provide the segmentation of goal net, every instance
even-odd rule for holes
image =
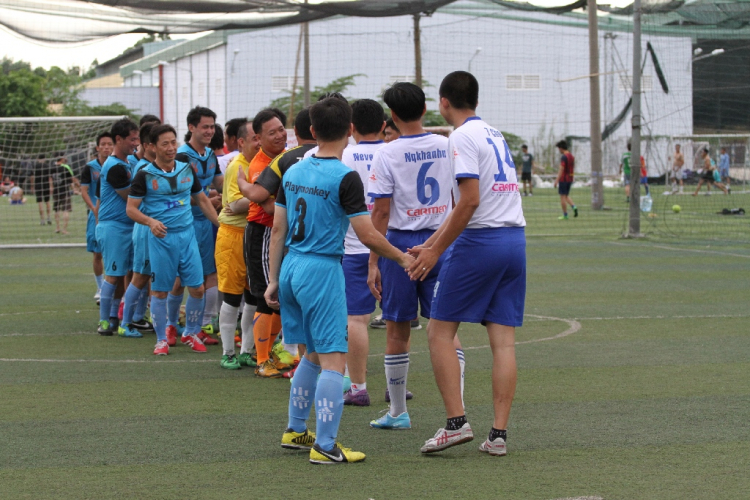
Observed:
[[[74,176],[78,179],[84,166],[95,156],[95,139],[98,134],[109,129],[120,116],[85,117],[0,118],[0,178],[2,182],[2,197],[0,201],[0,247],[27,245],[84,245],[87,211],[78,187],[67,186],[72,190],[67,235],[56,232],[54,197],[50,192],[49,176],[54,176],[59,159],[64,157]]]

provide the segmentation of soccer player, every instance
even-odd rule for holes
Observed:
[[[534,158],[532,154],[528,152],[528,147],[525,143],[522,147],[522,153],[521,157],[522,161],[522,167],[521,178],[523,185],[523,196],[533,196],[532,174],[534,163]],[[528,186],[528,194],[527,191],[527,184]]]
[[[265,378],[278,378],[282,376],[281,370],[291,368],[277,359],[272,359],[271,349],[281,328],[281,322],[278,312],[268,306],[264,298],[264,294],[268,283],[268,254],[273,218],[256,203],[250,202],[247,217],[248,224],[245,229],[244,242],[244,254],[251,294],[256,298],[257,308],[254,320],[253,332],[257,357],[256,375]],[[252,122],[253,130],[258,137],[260,149],[249,165],[247,177],[249,182],[254,182],[271,163],[273,159],[284,151],[286,145],[287,133],[283,123],[276,111],[269,109],[264,109],[257,114]]]
[[[456,127],[450,138],[450,160],[455,181],[454,194],[457,204],[448,219],[422,247],[411,251],[419,255],[408,271],[412,279],[422,280],[429,275],[443,253],[447,251],[434,292],[428,337],[433,371],[446,408],[447,422],[420,450],[424,453],[435,452],[473,439],[473,433],[466,419],[460,391],[460,368],[453,344],[460,322],[482,323],[486,326],[493,358],[492,384],[493,388],[494,420],[488,439],[480,446],[480,450],[496,456],[506,454],[506,429],[516,384],[515,328],[522,325],[526,285],[525,226],[515,167],[503,134],[474,114],[478,100],[478,82],[469,72],[457,71],[446,76],[439,87],[439,110],[448,123]]]
[[[388,118],[386,121],[386,126],[383,131],[384,137],[384,142],[387,143],[391,142],[399,138],[401,134],[399,129],[392,118]]]
[[[344,395],[344,405],[370,406],[370,399],[366,383],[367,361],[369,350],[369,340],[367,326],[377,302],[367,286],[369,254],[371,250],[358,239],[353,227],[348,228],[344,242],[344,255],[342,263],[344,272],[347,307],[348,343],[347,364],[351,385]],[[359,174],[364,189],[369,177],[375,153],[384,145],[381,135],[386,123],[386,116],[380,103],[370,99],[359,99],[352,104],[352,112],[353,136],[357,145],[347,147],[344,151],[341,159],[344,164]],[[373,200],[364,193],[367,201],[368,212],[373,206]]]
[[[628,141],[627,147],[627,151],[623,153],[620,164],[619,168],[623,175],[623,183],[625,187],[626,203],[629,202],[630,193],[631,171],[631,145]]]
[[[155,160],[138,171],[134,180],[127,204],[127,215],[135,221],[150,228],[148,245],[153,274],[152,293],[152,308],[157,340],[154,351],[154,355],[168,355],[169,347],[166,336],[167,296],[177,276],[188,287],[189,295],[186,306],[186,335],[194,338],[192,342],[199,345],[200,321],[204,289],[204,278],[202,261],[192,219],[191,199],[208,221],[218,226],[216,212],[204,192],[204,187],[189,163],[176,161],[177,151],[176,131],[169,125],[156,125],[151,130],[149,147],[154,151]]]
[[[133,176],[136,175],[134,171],[140,160],[142,160],[145,156],[145,148],[142,143],[139,143],[137,148],[132,154],[128,156],[128,162],[130,166]],[[161,120],[153,114],[146,114],[140,119],[139,123],[139,127],[143,127],[147,123],[157,124],[161,124]],[[140,133],[139,136],[140,139]]]
[[[148,248],[148,236],[151,230],[146,225],[135,223],[133,230],[133,274],[124,296],[123,318],[117,333],[122,336],[137,337],[136,331],[152,331],[153,325],[144,318],[148,301],[149,285],[152,274]],[[139,134],[140,144],[143,151],[143,157],[137,163],[133,169],[132,174],[134,179],[140,170],[151,164],[155,159],[155,150],[148,147],[151,145],[150,132],[158,124],[154,122],[146,122],[140,129]]]
[[[127,161],[128,154],[134,150],[139,141],[139,130],[137,125],[129,119],[121,119],[113,124],[111,134],[114,141],[113,154],[105,161],[100,174],[98,187],[98,223],[96,227],[97,242],[102,251],[105,278],[101,288],[99,335],[111,336],[119,329],[117,314],[124,289],[124,278],[132,268],[133,249],[132,244],[133,221],[126,214],[126,201],[129,194],[132,174]],[[141,337],[140,333],[136,332],[135,337]]]
[[[310,130],[311,125],[309,113],[309,108],[303,108],[295,118],[294,131],[298,141],[298,146],[282,153],[275,158],[268,167],[263,170],[253,183],[248,183],[244,172],[239,172],[238,184],[240,189],[247,199],[261,206],[265,212],[272,216],[274,212],[274,198],[279,188],[284,174],[288,169],[306,156],[308,152],[318,148]],[[272,345],[270,357],[275,360],[277,359],[283,364],[289,365],[298,360],[297,346],[289,344],[285,339],[283,343]],[[293,370],[282,373],[284,377],[291,378]]]
[[[567,143],[564,139],[555,144],[561,154],[561,160],[559,172],[554,184],[558,189],[563,215],[557,218],[560,220],[568,220],[567,205],[570,205],[574,213],[574,217],[578,217],[578,209],[572,200],[569,195],[572,184],[574,180],[574,175],[575,159],[568,149]]]
[[[93,268],[97,289],[94,299],[99,303],[100,296],[103,279],[103,266],[101,250],[98,245],[95,232],[97,221],[97,196],[98,186],[101,169],[108,157],[112,154],[114,144],[110,132],[102,132],[96,138],[96,145],[97,157],[85,165],[81,175],[81,196],[88,209],[86,232],[87,251],[93,254]]]
[[[718,166],[720,177],[720,182],[724,183],[729,189],[730,177],[730,157],[727,152],[726,148],[722,147],[720,151],[719,163]]]
[[[50,200],[53,189],[50,177],[50,167],[49,163],[45,158],[45,156],[42,152],[34,165],[33,178],[34,193],[37,201],[40,217],[40,225],[51,225],[51,213]],[[44,208],[46,204],[46,223],[44,217]]]
[[[220,324],[220,332],[223,350],[220,366],[226,369],[239,369],[243,366],[254,366],[249,350],[254,341],[251,333],[257,302],[247,288],[247,277],[243,251],[243,237],[246,225],[249,202],[239,190],[237,181],[238,171],[248,169],[250,163],[257,153],[259,146],[255,133],[251,129],[251,125],[245,121],[234,132],[240,152],[230,163],[226,169],[222,200],[224,208],[218,216],[219,226],[216,243],[215,258],[217,269],[218,289],[224,295],[219,316]],[[235,355],[234,334],[243,295],[245,300],[242,317],[242,340],[239,358]]]
[[[305,345],[307,351],[293,379],[289,399],[289,421],[281,442],[283,448],[310,449],[309,461],[316,464],[337,464],[363,461],[366,454],[340,446],[337,442],[338,429],[343,410],[343,376],[347,348],[345,283],[341,263],[345,233],[350,222],[361,241],[374,251],[397,262],[404,269],[412,259],[388,243],[372,225],[364,199],[364,189],[359,176],[339,161],[351,131],[351,109],[345,101],[335,98],[327,98],[314,104],[310,109],[313,131],[319,145],[319,153],[296,164],[286,172],[276,203],[269,262],[269,281],[265,296],[269,304],[284,309],[283,321],[284,331],[289,340]],[[317,437],[306,429],[311,401],[315,401]],[[288,252],[282,263],[286,245]]]
[[[710,190],[711,185],[714,185],[722,190],[725,194],[729,194],[729,192],[725,186],[720,182],[716,182],[714,175],[715,166],[712,161],[708,148],[703,148],[700,152],[703,164],[703,172],[697,186],[693,196],[697,196],[704,182],[707,183],[707,195]]]
[[[448,157],[448,139],[442,136],[425,132],[421,120],[426,110],[425,95],[422,89],[411,83],[400,82],[385,91],[383,99],[390,109],[393,121],[402,134],[398,139],[384,145],[375,153],[369,178],[368,193],[374,200],[372,219],[374,227],[396,247],[402,250],[423,244],[449,215],[452,207],[450,161]],[[371,253],[369,259],[368,285],[376,299],[381,300],[382,316],[386,323],[385,371],[390,408],[388,413],[369,423],[372,427],[384,429],[410,429],[411,424],[406,405],[406,387],[409,364],[409,347],[411,320],[417,317],[420,307],[423,318],[431,318],[430,305],[439,270],[439,263],[426,281],[414,282],[393,262],[386,260],[378,261],[378,254]]]
[[[670,172],[670,178],[672,179],[673,193],[677,192],[677,181],[679,181],[679,192],[682,193],[684,185],[683,182],[684,155],[681,151],[681,144],[675,144],[675,151],[672,168]]]
[[[240,127],[248,122],[247,118],[233,118],[225,123],[224,138],[225,146],[228,152],[219,158],[219,167],[221,172],[225,175],[229,163],[240,153],[239,148],[239,140],[238,133]]]
[[[216,114],[208,108],[197,106],[187,114],[188,132],[191,138],[178,149],[177,161],[189,163],[203,187],[204,193],[209,196],[209,186],[213,185],[217,189],[222,189],[223,177],[217,166],[217,158],[209,146],[214,136]],[[218,297],[216,267],[214,255],[215,251],[215,243],[211,223],[204,215],[199,206],[194,205],[192,209],[195,232],[202,261],[205,282],[204,307],[201,313],[202,325],[208,325],[217,311]],[[181,284],[173,288],[168,298],[168,316],[171,327],[168,332],[170,345],[176,344],[176,327],[183,295],[183,288]],[[187,335],[183,331],[182,342],[189,343],[194,352],[207,352],[203,344],[214,345],[220,343],[202,332],[198,335]],[[193,343],[197,339],[202,343]]]
[[[74,175],[71,167],[66,162],[66,158],[63,156],[57,160],[55,168],[52,170],[50,175],[52,184],[54,188],[53,195],[53,209],[55,216],[56,232],[65,235],[69,234],[67,229],[70,213],[72,209],[70,194],[71,188],[79,184],[78,180]],[[60,225],[61,220],[62,218],[62,229]]]

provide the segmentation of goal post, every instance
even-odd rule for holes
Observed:
[[[50,194],[49,176],[54,173],[58,159],[64,157],[74,176],[79,179],[84,166],[95,157],[96,136],[102,132],[110,130],[113,123],[124,116],[98,116],[70,117],[38,117],[0,118],[0,180],[2,187],[0,202],[0,248],[39,246],[56,246],[85,245],[85,234],[87,211],[78,189],[72,191],[67,235],[56,233],[54,198]],[[47,200],[48,195],[50,212],[48,225]]]

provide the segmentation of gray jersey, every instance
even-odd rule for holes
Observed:
[[[529,153],[528,153],[523,153],[522,156],[522,172],[527,173],[532,173],[533,155]]]

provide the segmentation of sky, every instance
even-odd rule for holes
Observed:
[[[64,69],[74,66],[78,66],[84,70],[88,69],[92,61],[96,59],[101,63],[120,54],[146,35],[140,34],[125,34],[80,44],[50,44],[35,41],[9,30],[0,24],[0,51],[3,56],[16,60],[23,60],[31,63],[32,67],[42,66],[47,69],[52,66],[58,66]],[[533,5],[550,6],[563,5],[574,0],[529,0]],[[622,6],[630,4],[633,0],[607,0],[614,6]],[[174,38],[195,38],[201,36],[206,32],[193,35],[179,35]]]

